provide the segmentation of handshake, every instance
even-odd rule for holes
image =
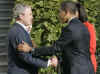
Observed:
[[[58,60],[56,56],[51,57],[48,61],[48,66],[57,67],[58,63]]]
[[[32,51],[32,47],[29,46],[26,42],[22,41],[22,44],[19,44],[17,48],[19,51],[29,52]],[[48,61],[48,62],[47,66],[50,67],[48,66],[57,67],[58,63],[58,60],[56,56],[51,57]],[[33,41],[32,42],[34,48],[37,47]]]

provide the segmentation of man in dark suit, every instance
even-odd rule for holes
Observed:
[[[41,60],[41,59],[34,56],[33,57],[31,52],[27,52],[27,53],[21,51],[21,52],[17,50],[18,43],[19,44],[23,42],[21,41],[23,41],[27,42],[30,47],[34,47],[32,46],[32,42],[30,36],[28,32],[27,26],[31,25],[32,23],[32,19],[33,19],[31,7],[27,5],[21,4],[16,4],[15,8],[14,9],[14,15],[16,19],[16,23],[14,23],[12,28],[10,30],[8,34],[8,40],[9,44],[8,49],[8,74],[37,74],[38,72],[38,68],[45,68],[49,66],[52,66],[54,64],[51,59],[47,61]],[[57,63],[57,60],[56,61]]]
[[[29,46],[25,43],[26,44],[20,44],[19,47],[19,51],[21,51],[28,52],[32,50],[34,55],[39,56],[44,56],[57,53],[58,52],[62,52],[63,64],[63,73],[61,74],[94,74],[93,67],[91,63],[89,49],[89,43],[90,39],[88,30],[83,23],[79,21],[76,15],[78,14],[78,10],[74,2],[63,2],[61,5],[60,11],[59,16],[60,14],[60,18],[63,23],[68,23],[68,26],[67,26],[62,29],[62,32],[60,38],[55,42],[53,46],[48,47],[44,47],[32,49],[31,47],[29,50]],[[23,48],[20,48],[21,47]]]

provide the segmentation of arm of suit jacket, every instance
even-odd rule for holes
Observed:
[[[23,41],[21,40],[25,40],[23,36],[21,35],[23,34],[17,34],[19,35],[11,36],[11,40],[10,38],[11,42],[10,40],[12,46],[16,52],[16,57],[17,57],[24,62],[30,65],[32,65],[38,67],[47,67],[47,61],[45,61],[35,57],[32,57],[32,53],[26,53],[17,51],[17,45]]]
[[[49,47],[44,47],[36,48],[34,49],[36,50],[32,51],[33,55],[38,56],[44,56],[56,54],[57,52],[61,52],[64,51],[65,48],[64,47],[68,45],[72,40],[72,32],[68,29],[66,28],[67,27],[63,28],[60,38],[54,43],[55,44]]]

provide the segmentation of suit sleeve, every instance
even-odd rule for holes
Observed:
[[[32,57],[32,53],[31,52],[27,53],[22,52],[18,51],[17,50],[17,45],[23,41],[25,40],[23,36],[21,35],[23,34],[18,34],[18,35],[14,37],[12,35],[10,41],[10,42],[13,48],[16,52],[16,57],[20,59],[22,61],[30,65],[32,65],[38,67],[46,68],[47,66],[47,61],[45,61],[41,59],[36,57]]]
[[[62,31],[60,38],[50,47],[45,47],[35,48],[35,49],[32,53],[34,54],[32,55],[40,56],[44,56],[56,54],[58,51],[58,53],[64,51],[64,47],[69,44],[72,40],[72,32],[66,28],[65,27]]]

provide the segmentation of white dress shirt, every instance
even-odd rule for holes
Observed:
[[[17,23],[24,28],[24,30],[28,32],[27,27],[23,24],[18,21],[15,22]]]

